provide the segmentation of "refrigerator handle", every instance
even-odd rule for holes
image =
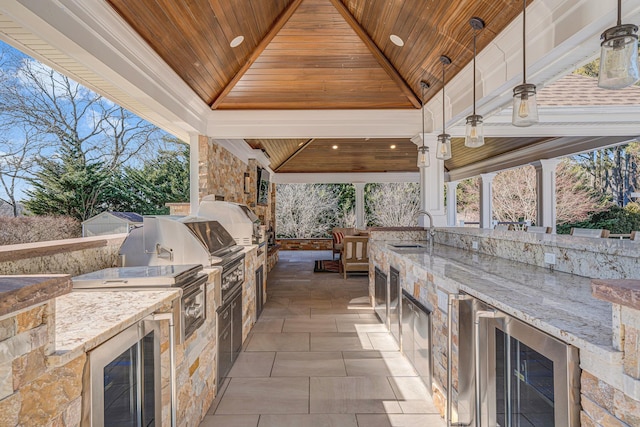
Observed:
[[[481,357],[480,344],[481,319],[500,319],[504,321],[505,314],[497,311],[498,310],[482,310],[476,312],[474,318],[474,342],[473,346],[474,350],[475,397],[476,427],[482,427],[482,403],[481,394],[483,391],[483,385],[481,381],[482,376],[480,362]],[[510,371],[510,358],[508,358],[507,367]],[[507,408],[510,414],[510,403],[507,403]],[[506,338],[510,343],[510,338],[507,334]],[[508,383],[509,392],[510,394],[510,386]],[[508,402],[510,399],[504,399]],[[511,425],[509,421],[507,426]]]
[[[452,331],[453,325],[453,305],[454,301],[463,301],[473,299],[470,295],[459,293],[448,293],[447,330],[447,380],[446,414],[446,419],[447,427],[452,427],[452,398],[453,394],[452,389],[453,385],[452,374],[452,363],[453,341],[452,337],[453,333]]]

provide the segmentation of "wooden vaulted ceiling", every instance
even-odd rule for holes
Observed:
[[[521,12],[521,2],[512,0],[139,0],[106,0],[210,108],[217,110],[278,109],[417,109],[421,106],[420,81],[424,80],[432,84],[423,103],[427,101],[441,89],[439,56],[445,54],[454,60],[446,72],[449,80],[472,60],[472,31],[468,20],[476,15],[484,20],[487,26],[478,33],[477,46],[480,51]],[[409,140],[321,140],[300,139],[296,140],[250,140],[248,144],[265,150],[270,156],[272,169],[278,172],[343,172],[415,171],[416,148]],[[469,159],[457,158],[456,153],[464,154],[465,148],[454,144],[454,163],[444,164],[447,169],[465,164]],[[399,36],[404,42],[402,48],[391,42],[390,35]],[[236,47],[231,47],[231,41],[240,35],[245,41]],[[480,153],[468,154],[477,161]],[[330,149],[334,145],[341,147],[337,150]]]
[[[372,139],[366,138],[351,138],[337,139],[277,140],[268,139],[256,140],[252,139],[247,141],[253,148],[265,150],[269,154],[271,162],[271,168],[278,173],[329,173],[352,172],[397,172],[418,171],[416,160],[416,147],[409,139],[401,138]]]

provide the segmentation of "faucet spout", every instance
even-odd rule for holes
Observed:
[[[434,235],[435,237],[435,228],[433,225],[433,218],[431,214],[428,211],[424,210],[419,210],[417,215],[426,215],[429,219],[429,235],[428,233],[429,239],[428,239],[431,243],[433,240]]]

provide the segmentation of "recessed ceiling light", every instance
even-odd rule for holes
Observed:
[[[398,36],[394,34],[393,33],[390,37],[391,42],[400,47],[404,46],[404,42],[403,39]]]
[[[396,145],[391,145],[390,147],[391,149],[395,149],[396,147]]]
[[[338,149],[338,145],[333,145],[332,148],[333,149],[335,150]]]
[[[244,39],[244,36],[241,35],[236,37],[230,42],[230,47],[234,48],[238,46],[243,43]]]

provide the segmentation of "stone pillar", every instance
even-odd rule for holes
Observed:
[[[495,173],[480,174],[480,228],[487,229],[491,229],[492,213],[492,184],[493,180],[496,175]]]
[[[190,140],[190,213],[195,215],[198,209],[199,203],[199,190],[200,186],[199,179],[200,174],[199,159],[199,136],[194,133],[189,134]]]
[[[446,183],[447,187],[446,207],[447,219],[447,224],[449,227],[453,227],[457,226],[457,194],[456,192],[459,181],[451,181]]]
[[[356,228],[365,228],[365,218],[364,195],[364,191],[365,183],[353,183],[355,190],[355,198],[356,204],[355,208],[356,218]]]
[[[536,226],[552,227],[552,234],[556,234],[556,169],[559,159],[542,159],[533,163],[536,172],[537,207]]]
[[[420,168],[420,209],[428,211],[433,216],[434,226],[446,226],[447,221],[444,204],[444,161],[436,159],[435,154],[437,139],[437,134],[419,134],[411,139],[417,147],[421,146],[424,137],[425,145],[430,149],[430,166],[425,168]],[[418,220],[418,226],[428,226],[428,220],[425,215],[421,215]],[[416,162],[417,160],[417,150],[416,152]]]

